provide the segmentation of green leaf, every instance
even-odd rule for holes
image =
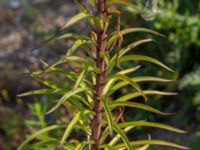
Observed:
[[[53,125],[48,127],[47,127],[40,130],[36,132],[31,135],[21,144],[17,150],[20,150],[27,144],[35,138],[46,132],[60,128],[62,127],[58,125]]]
[[[143,28],[127,28],[120,31],[120,32],[123,36],[130,33],[137,32],[142,32],[158,35],[163,37],[165,36],[155,31],[149,29]],[[109,48],[112,44],[117,38],[116,31],[112,33],[108,41],[108,46]]]
[[[149,144],[147,145],[145,145],[137,149],[138,150],[147,150],[149,148]]]
[[[114,4],[119,4],[122,5],[120,4],[127,6],[125,7],[129,7],[133,9],[138,12],[140,12],[140,11],[136,5],[134,4],[129,0],[109,0],[107,4],[107,6],[110,6]]]
[[[115,82],[117,79],[110,79],[106,84],[104,87],[103,94],[104,95],[105,95],[109,92],[111,87]],[[117,73],[118,74],[122,74],[122,75],[130,73],[135,71],[139,69],[140,67],[141,66],[136,66],[136,67],[128,69],[123,70]]]
[[[142,44],[154,41],[156,40],[150,39],[142,39],[144,40],[140,40],[132,43],[125,48],[120,51],[119,57],[120,57],[128,52],[132,49]]]
[[[69,62],[67,63],[71,62],[84,63],[88,60],[85,60],[85,59],[78,56],[70,56],[68,57],[63,57],[57,60],[46,66],[43,70],[44,71],[41,71],[33,73],[33,75],[38,75],[44,73],[45,73],[51,69],[51,70],[55,70],[54,66],[55,68],[56,66]]]
[[[90,90],[87,88],[77,88],[77,89],[67,92],[59,101],[53,108],[46,113],[47,114],[48,114],[54,111],[59,107],[68,99],[72,96],[85,91]]]
[[[153,90],[145,90],[142,92],[146,95],[162,95],[166,96],[177,95],[177,93],[172,93],[159,91]],[[122,102],[130,100],[137,97],[142,96],[140,92],[133,92],[135,93],[128,94],[121,97],[115,100],[115,101],[120,102],[118,101]]]
[[[133,150],[132,146],[131,146],[129,141],[127,137],[123,131],[119,128],[117,124],[114,124],[114,129],[120,136],[126,146],[127,149],[129,150]]]
[[[152,107],[148,106],[147,105],[134,102],[112,102],[111,104],[111,108],[120,107],[124,106],[127,107],[131,107],[145,110],[151,112],[162,115],[170,115],[173,113],[165,113],[158,110]]]
[[[102,101],[104,109],[107,119],[110,130],[111,135],[112,135],[113,125],[114,122],[113,121],[111,110],[107,100],[104,96],[102,99]]]
[[[88,63],[86,63],[83,70],[77,80],[75,85],[73,89],[74,90],[80,85],[84,78],[88,70],[88,66],[89,68]]]
[[[130,79],[137,83],[138,82],[145,82],[149,81],[160,82],[172,82],[172,80],[164,79],[156,77],[144,76],[140,76],[142,77],[134,77]],[[126,81],[122,81],[118,83],[117,83],[114,85],[113,86],[109,92],[109,94],[111,94],[120,88],[122,88],[122,87],[127,85],[130,84]]]
[[[123,33],[121,34],[124,35],[134,32],[142,32],[149,33],[157,35],[164,37],[165,37],[165,36],[155,31],[149,29],[143,28],[125,28],[127,29],[123,29],[123,30],[119,32]]]
[[[140,86],[132,80],[130,80],[132,79],[122,74],[116,74],[112,76],[111,79],[116,79],[114,78],[119,79],[121,79],[127,82],[132,86],[139,92],[140,92],[142,96],[143,96],[146,101],[147,99],[147,98],[143,92]]]
[[[82,40],[77,40],[71,47],[68,51],[66,55],[66,57],[67,57],[73,54],[76,49],[85,44],[87,44],[91,43],[95,44],[95,41],[89,40],[84,40],[80,39]]]
[[[60,147],[62,147],[65,141],[68,137],[72,131],[74,127],[75,127],[79,120],[81,116],[81,112],[80,112],[76,113],[76,114],[72,120],[67,127],[61,140]]]
[[[170,142],[158,140],[142,140],[140,141],[136,141],[130,142],[131,147],[132,146],[145,145],[147,144],[152,145],[158,145],[171,147],[176,148],[187,150],[190,149],[190,148],[178,145]],[[115,145],[115,149],[119,149],[124,148],[127,146],[124,144],[120,144],[116,146]]]
[[[33,74],[31,76],[38,81],[43,84],[55,90],[60,90],[59,86],[55,83],[49,80],[46,80],[40,77]]]
[[[61,92],[61,90],[45,89],[38,89],[40,90],[35,90],[21,94],[20,94],[16,96],[21,97],[33,95],[48,94],[59,94],[57,93],[62,94],[63,94],[64,91]]]
[[[153,58],[147,56],[141,55],[128,55],[124,56],[120,58],[119,57],[119,61],[120,63],[132,60],[137,61],[141,61],[139,60],[144,61],[145,61],[153,63],[166,69],[169,71],[174,72],[174,71],[170,69],[170,68],[163,64],[159,61]],[[112,63],[114,63],[113,61]]]
[[[113,146],[114,145],[120,140],[120,135],[118,133],[109,143],[109,145]],[[122,130],[126,133],[132,129],[134,127],[126,127],[126,128]]]
[[[89,2],[94,8],[95,6],[95,1],[93,0],[89,0]]]
[[[75,40],[80,39],[85,40],[89,40],[89,38],[85,36],[77,34],[70,33],[66,33],[66,34],[55,36],[51,37],[44,42],[47,44],[58,40],[67,39],[77,39]]]
[[[132,121],[130,122],[126,122],[118,124],[118,125],[120,128],[124,128],[133,126],[135,127],[140,126],[140,127],[142,126],[151,127],[164,129],[175,132],[180,133],[186,133],[185,131],[169,126],[164,124],[152,122],[142,121]]]
[[[88,14],[82,12],[78,14],[73,17],[64,25],[64,29],[72,25],[85,18],[89,16]]]

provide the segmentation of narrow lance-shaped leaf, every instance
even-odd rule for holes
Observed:
[[[149,144],[147,145],[145,145],[137,149],[138,150],[147,150],[149,148]]]
[[[109,0],[107,6],[110,6],[114,4],[120,4],[121,6],[121,4],[131,8],[135,10],[135,11],[139,13],[140,11],[136,5],[134,4],[132,4],[134,3],[129,0]]]
[[[59,86],[55,83],[53,82],[42,78],[33,74],[31,76],[38,81],[43,84],[55,90],[60,90]]]
[[[158,145],[171,147],[176,148],[187,150],[190,149],[190,148],[178,145],[170,142],[159,140],[142,140],[140,141],[136,141],[130,142],[131,147],[132,146],[136,146],[149,144],[150,145]],[[124,144],[120,144],[116,146],[115,145],[115,149],[119,149],[124,148],[127,146]]]
[[[33,95],[50,94],[62,94],[66,91],[60,90],[46,89],[38,89],[40,90],[35,90],[21,94],[20,94],[16,96],[21,97]]]
[[[144,40],[140,40],[132,43],[125,48],[124,47],[124,51],[123,48],[120,52],[119,57],[120,57],[127,53],[132,49],[142,44],[154,41],[153,39],[142,39]]]
[[[114,145],[119,141],[121,136],[118,134],[109,142],[109,145],[113,146]],[[124,129],[122,130],[126,133],[132,129],[133,127],[132,125],[131,127],[127,127]]]
[[[90,90],[87,88],[77,88],[77,89],[67,92],[59,101],[53,108],[46,113],[47,114],[48,114],[54,111],[60,106],[69,98],[72,96],[82,92],[85,91]]]
[[[128,94],[127,94],[121,97],[120,97],[114,101],[119,102],[119,101],[122,102],[127,101],[137,97],[142,96],[140,92],[136,92]],[[142,92],[146,95],[159,95],[166,96],[177,95],[177,93],[172,93],[159,91],[153,90],[145,90]]]
[[[73,89],[73,90],[77,88],[81,83],[85,76],[88,70],[88,66],[89,68],[88,63],[86,63],[83,70],[77,80]]]
[[[78,14],[73,17],[64,25],[64,29],[72,25],[85,18],[89,16],[88,14],[82,12]]]
[[[158,114],[163,115],[170,115],[173,113],[165,113],[158,110],[154,108],[147,105],[134,102],[112,102],[111,104],[111,108],[119,107],[126,106],[124,107],[129,107],[136,108],[144,110]]]
[[[76,49],[83,45],[88,43],[92,43],[95,44],[95,42],[91,40],[77,40],[71,47],[68,51],[66,55],[66,57],[67,57],[73,54],[75,50],[78,50]]]
[[[147,76],[143,76],[139,77],[134,77],[130,79],[137,83],[138,82],[146,82],[150,81],[157,82],[172,82],[172,80],[155,77]],[[110,91],[110,95],[111,94],[120,88],[123,88],[121,87],[128,85],[126,84],[130,84],[126,81],[122,81],[118,83],[117,83],[114,85],[113,86]]]
[[[111,110],[107,100],[105,96],[102,98],[103,108],[104,106],[104,111],[106,115],[108,123],[110,130],[111,136],[113,134],[112,130],[113,132],[113,122],[114,124],[113,120]]]
[[[116,54],[112,57],[111,62],[114,62],[112,61],[117,60],[118,63],[118,59],[123,56],[123,55],[127,53],[134,48],[142,44],[154,41],[153,39],[142,39],[144,40],[140,40],[132,43],[125,48],[121,49],[119,52],[119,54]]]
[[[81,112],[80,112],[76,113],[76,114],[67,127],[62,138],[60,145],[60,147],[62,147],[65,141],[68,137],[72,131],[74,127],[75,127],[79,120],[81,116]]]
[[[44,42],[47,44],[48,44],[55,41],[65,39],[77,39],[75,40],[80,39],[85,40],[89,40],[89,38],[85,36],[77,34],[69,33],[65,33],[67,34],[59,35],[51,37]]]
[[[117,79],[110,79],[106,84],[103,91],[103,95],[107,94],[110,90],[110,89]],[[141,66],[136,66],[136,67],[128,69],[123,70],[117,73],[117,74],[121,74],[124,75],[135,71],[139,69],[140,67]]]
[[[163,64],[159,61],[153,58],[147,56],[141,55],[127,55],[125,56],[121,56],[123,57],[119,58],[119,63],[120,63],[132,60],[139,61],[145,61],[153,63],[166,69],[169,71],[174,72],[174,71],[170,69],[170,68]]]
[[[46,132],[60,128],[63,128],[63,126],[56,125],[52,125],[52,126],[47,127],[40,130],[36,132],[31,135],[21,144],[17,150],[20,150],[27,144],[35,138]]]
[[[85,63],[86,60],[85,59],[78,56],[71,56],[69,57],[63,57],[55,61],[48,65],[41,71],[33,73],[33,75],[37,75],[40,74],[45,73],[51,69],[52,70],[56,70],[53,68],[57,66],[68,62],[68,63],[71,62]]]
[[[186,133],[186,132],[180,129],[173,127],[171,127],[171,126],[159,123],[152,122],[142,121],[129,121],[131,122],[126,122],[118,124],[119,127],[121,128],[132,127],[130,126],[138,127],[136,126],[143,127],[141,126],[150,127],[159,128],[175,132],[180,133]]]
[[[127,149],[129,150],[133,150],[132,146],[131,146],[129,141],[127,137],[123,131],[119,128],[117,124],[114,124],[114,129],[120,136],[126,146]]]
[[[111,79],[114,78],[121,79],[128,82],[128,83],[134,87],[137,91],[141,93],[141,95],[145,98],[143,99],[147,100],[147,98],[143,92],[140,86],[128,77],[124,75],[120,74],[116,74],[112,76]]]
[[[142,32],[158,35],[163,37],[165,36],[155,31],[149,29],[143,28],[127,28],[120,31],[120,32],[123,36],[130,33],[137,32]],[[112,33],[108,41],[108,46],[109,48],[116,39],[117,39],[116,32],[116,31],[113,33]]]

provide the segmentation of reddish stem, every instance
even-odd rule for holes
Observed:
[[[91,139],[95,143],[91,146],[91,150],[98,150],[99,148],[101,133],[101,121],[103,117],[103,108],[102,104],[101,99],[103,92],[104,85],[105,79],[105,61],[104,57],[103,57],[106,50],[107,37],[106,30],[107,32],[106,22],[103,22],[102,28],[97,30],[96,32],[97,36],[97,45],[98,43],[96,54],[97,58],[96,61],[96,65],[98,69],[99,67],[100,73],[97,74],[96,79],[96,93],[94,97],[94,102],[95,100],[94,107],[94,112],[96,113],[92,120],[91,125],[92,132]],[[98,15],[101,16],[107,17],[107,11],[106,6],[107,0],[99,0],[97,1],[98,11]]]

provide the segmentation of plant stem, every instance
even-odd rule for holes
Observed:
[[[91,146],[91,150],[98,150],[101,134],[101,123],[103,116],[103,108],[102,104],[101,99],[103,92],[104,85],[105,79],[105,63],[104,54],[106,50],[107,36],[106,31],[107,33],[107,30],[106,21],[103,21],[101,29],[99,29],[96,31],[97,37],[97,45],[98,43],[96,54],[96,64],[97,68],[101,71],[96,75],[96,94],[94,97],[94,110],[96,114],[95,115],[92,120],[91,125],[92,132],[91,139],[95,143]],[[104,17],[104,20],[107,16],[107,11],[106,6],[107,0],[98,0],[97,3],[98,13],[99,17],[102,16]]]

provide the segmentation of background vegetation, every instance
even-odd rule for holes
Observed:
[[[17,94],[41,87],[42,86],[25,74],[29,70],[38,70],[41,66],[41,59],[50,62],[57,56],[63,52],[71,44],[64,41],[60,41],[45,47],[42,42],[50,36],[60,34],[61,31],[59,26],[67,21],[68,17],[76,13],[78,9],[72,1],[68,1],[60,0],[56,1],[52,0],[14,1],[10,1],[0,2],[0,29],[1,27],[0,36],[0,101],[0,149],[6,150],[15,149],[24,139],[27,134],[47,125],[59,118],[56,122],[64,122],[71,118],[70,113],[63,109],[59,112],[49,116],[44,115],[50,108],[50,101],[54,99],[53,97],[44,96],[21,99],[16,96]],[[165,109],[171,112],[176,112],[176,115],[172,117],[160,118],[141,112],[134,116],[129,115],[135,113],[131,111],[126,111],[127,116],[135,117],[131,119],[139,119],[145,117],[152,121],[158,120],[164,123],[170,123],[189,132],[187,135],[180,135],[169,133],[162,133],[162,131],[153,129],[142,131],[138,128],[134,133],[129,133],[139,138],[143,136],[143,132],[149,132],[154,138],[168,139],[190,146],[194,150],[200,149],[200,145],[198,141],[200,140],[200,70],[200,42],[199,38],[200,34],[200,5],[198,0],[194,0],[190,1],[185,0],[164,1],[159,5],[162,11],[145,20],[144,14],[135,15],[132,10],[126,9],[122,15],[125,20],[121,23],[123,27],[144,27],[154,29],[167,36],[166,38],[156,39],[159,41],[152,44],[147,44],[137,48],[137,53],[145,53],[151,56],[158,58],[167,64],[177,72],[173,77],[162,70],[158,72],[158,68],[153,68],[146,63],[139,75],[143,75],[147,74],[163,76],[167,78],[172,78],[177,81],[167,87],[162,85],[150,84],[143,85],[151,89],[162,89],[165,87],[167,91],[175,91],[181,93],[177,96],[169,97],[159,102],[160,97],[153,97],[153,101],[149,104],[157,108]],[[71,32],[77,31],[87,33],[87,28],[84,21],[76,26],[70,28]],[[130,39],[143,37],[145,35],[133,33],[135,34],[128,35],[126,43],[130,43]],[[160,146],[159,150],[163,149]],[[145,6],[145,0],[143,1]]]

